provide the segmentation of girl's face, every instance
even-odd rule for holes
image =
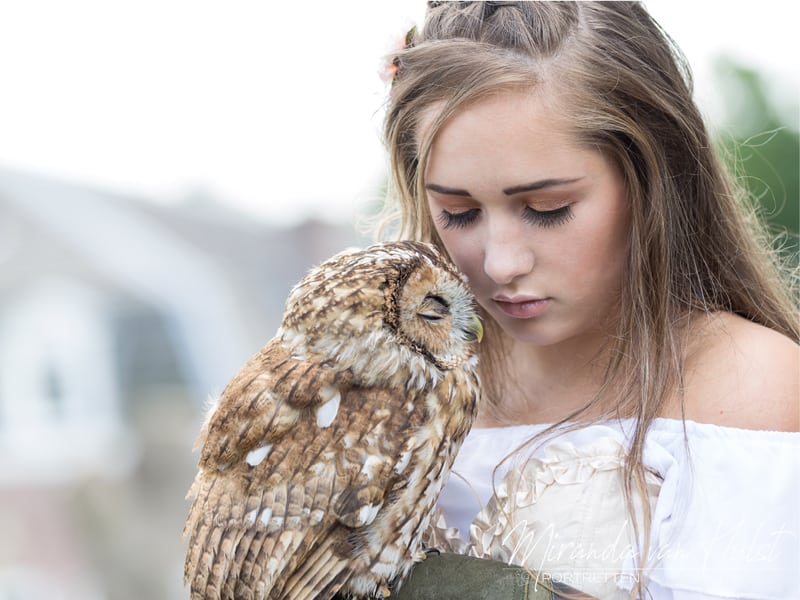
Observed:
[[[451,118],[436,135],[426,172],[427,197],[435,228],[454,261],[466,273],[478,301],[511,337],[521,342],[545,346],[604,332],[619,298],[629,234],[629,211],[622,177],[614,165],[599,152],[579,147],[567,133],[554,112],[532,93],[507,93],[476,103]]]

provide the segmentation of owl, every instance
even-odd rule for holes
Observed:
[[[424,555],[420,541],[456,454],[475,417],[479,394],[476,348],[483,332],[467,282],[434,246],[414,242],[392,242],[340,253],[309,272],[290,292],[278,333],[232,378],[201,429],[197,444],[200,449],[198,471],[187,497],[193,500],[183,533],[188,542],[184,575],[193,599],[330,599],[337,593],[354,598],[384,598]]]

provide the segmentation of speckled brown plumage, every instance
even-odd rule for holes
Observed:
[[[197,442],[201,449],[198,473],[188,495],[194,500],[183,533],[189,539],[184,572],[193,599],[328,599],[338,592],[358,598],[384,598],[392,581],[405,576],[415,560],[421,559],[421,538],[456,453],[472,423],[479,394],[474,345],[482,332],[464,278],[430,245],[397,241],[339,254],[310,272],[289,294],[282,324],[274,338],[233,377],[203,427]]]

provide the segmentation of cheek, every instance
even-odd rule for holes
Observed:
[[[483,270],[482,247],[480,242],[475,235],[471,235],[464,230],[442,230],[437,227],[437,232],[449,255],[458,268],[467,276],[473,288]]]
[[[579,246],[584,260],[588,263],[602,262],[606,263],[617,256],[625,244],[622,231],[613,223],[607,222],[602,217],[587,226],[583,232],[575,236],[580,242]]]
[[[599,214],[589,221],[586,229],[575,237],[582,242],[575,247],[576,251],[573,255],[573,265],[576,271],[581,271],[586,282],[594,282],[594,285],[608,288],[610,292],[619,288],[627,260],[628,239],[630,232],[626,216],[621,212],[610,211],[603,214]]]
[[[460,243],[460,238],[464,231],[443,228],[438,218],[441,209],[434,205],[429,200],[425,205],[427,209],[427,217],[430,221],[431,227],[443,245],[447,253],[459,269],[466,273],[463,264],[463,244]]]
[[[618,268],[625,264],[629,242],[630,232],[630,223],[629,212],[625,206],[620,202],[617,207],[617,210],[607,216],[607,220],[603,223],[601,235],[603,239],[606,258],[612,265]]]

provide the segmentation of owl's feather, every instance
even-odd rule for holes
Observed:
[[[474,359],[475,318],[472,298],[459,274],[434,250],[421,244],[387,244],[332,259],[308,275],[290,295],[281,331],[230,382],[197,438],[201,450],[198,473],[188,495],[194,499],[183,533],[190,538],[184,572],[194,598],[328,599],[340,590],[358,597],[382,597],[393,579],[404,576],[417,556],[422,535],[455,454],[474,417],[479,390]]]

